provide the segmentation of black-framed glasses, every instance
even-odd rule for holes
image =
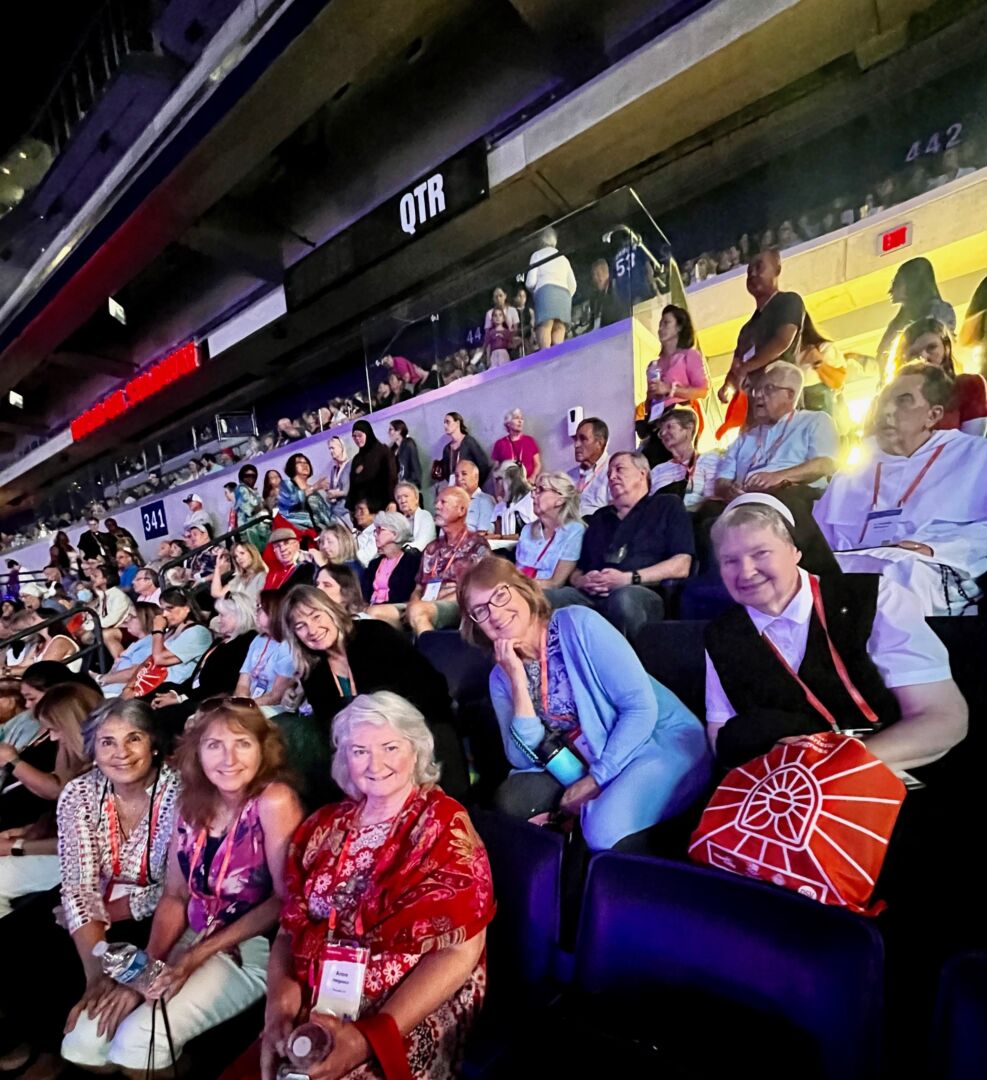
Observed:
[[[478,624],[485,622],[490,616],[491,607],[503,608],[511,601],[511,586],[505,583],[497,587],[485,603],[469,608],[467,612],[471,620]]]

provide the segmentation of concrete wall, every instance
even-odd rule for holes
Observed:
[[[425,477],[432,459],[439,457],[446,440],[441,422],[448,411],[461,412],[470,431],[488,450],[503,433],[503,414],[520,405],[526,415],[525,430],[539,441],[545,469],[570,468],[574,465],[567,428],[568,409],[581,404],[585,416],[601,416],[611,428],[611,449],[633,447],[634,377],[633,323],[626,321],[567,342],[546,353],[524,358],[504,367],[459,380],[452,385],[370,416],[378,437],[385,441],[389,421],[401,417],[421,450]],[[222,485],[236,478],[236,467],[202,480],[170,490],[162,496],[115,509],[111,515],[136,537],[146,558],[154,558],[160,539],[145,541],[141,508],[160,499],[164,502],[169,536],[180,537],[187,510],[182,500],[193,491],[202,496],[205,506],[224,527],[229,509]],[[310,456],[316,476],[324,475],[329,465],[328,432],[251,459],[261,479],[269,468],[282,471],[289,454],[300,451]],[[49,538],[9,553],[27,570],[39,569],[49,562]],[[357,451],[349,436],[349,423],[330,432],[345,437],[351,457]],[[67,530],[74,545],[85,525]],[[426,503],[431,503],[431,492],[426,492]]]

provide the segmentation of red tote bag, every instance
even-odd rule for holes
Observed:
[[[729,772],[712,797],[691,840],[689,854],[695,861],[788,888],[814,900],[865,914],[877,914],[885,905],[870,901],[905,794],[904,784],[887,766],[868,751],[861,740],[828,731],[777,745],[767,754]]]

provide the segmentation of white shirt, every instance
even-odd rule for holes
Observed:
[[[160,605],[161,589],[157,588],[150,593],[151,594],[141,595],[135,593],[134,600],[138,603],[146,603]]]
[[[917,599],[895,581],[881,577],[873,625],[867,644],[867,652],[889,689],[944,681],[951,678],[948,655],[945,646],[927,624]],[[746,605],[746,610],[759,633],[771,640],[793,670],[798,671],[805,655],[813,605],[808,573],[799,568],[801,588],[779,616],[772,616]],[[706,722],[708,736],[714,747],[719,728],[737,713],[728,699],[712,661],[706,653]]]
[[[503,534],[508,536],[519,535],[523,527],[537,519],[534,510],[532,493],[529,492],[510,506],[502,500],[496,504],[493,511],[494,525],[498,517],[501,519],[501,525]]]
[[[718,452],[713,451],[698,455],[691,483],[687,487],[683,497],[683,502],[687,509],[697,506],[705,499],[713,496],[720,457]],[[674,460],[658,463],[651,471],[651,494],[669,485],[685,479],[688,475],[686,466]]]
[[[356,539],[357,557],[358,561],[365,567],[369,566],[370,562],[378,555],[373,522],[365,528],[357,533]]]
[[[577,284],[570,262],[565,256],[559,254],[557,248],[548,246],[533,252],[528,265],[543,263],[529,270],[525,279],[526,288],[533,293],[537,289],[546,285],[555,285],[567,290],[571,296],[576,292]]]
[[[93,589],[95,599],[92,606],[99,616],[101,627],[105,630],[123,625],[133,611],[133,606],[129,597],[119,587],[113,586],[103,592]]]
[[[415,511],[412,521],[412,539],[409,545],[421,551],[436,538],[437,532],[433,516],[427,510],[420,508]]]
[[[839,436],[832,418],[827,413],[802,410],[788,414],[771,425],[758,425],[742,432],[728,448],[720,461],[718,477],[742,483],[752,474],[767,471],[774,472],[798,466],[818,457],[838,458],[839,452]],[[825,488],[828,480],[820,478],[810,485],[816,488]]]
[[[478,488],[471,497],[470,506],[467,513],[466,522],[467,529],[472,532],[492,532],[495,504],[493,498]]]
[[[568,474],[580,493],[580,510],[583,517],[587,517],[609,504],[608,468],[609,455],[605,450],[595,465],[587,468],[580,466],[570,470]]]

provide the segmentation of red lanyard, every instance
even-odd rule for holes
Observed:
[[[577,492],[582,494],[589,485],[593,482],[600,471],[603,467],[604,463],[602,459],[592,471],[588,478],[584,479],[580,478],[577,482]]]
[[[255,679],[262,667],[264,658],[271,642],[271,638],[267,636],[262,652],[254,665],[250,673]]]
[[[766,467],[786,436],[788,427],[794,418],[795,412],[790,412],[782,426],[781,433],[766,451],[762,460],[759,460],[762,448],[764,425],[759,425],[757,440],[757,449],[746,472],[749,476],[754,469]]]
[[[818,579],[810,574],[809,579],[814,610],[822,627],[836,672],[849,695],[867,721],[873,725],[879,724],[879,718],[850,679],[849,674],[829,635],[826,617],[822,602]],[[801,687],[809,704],[824,718],[835,732],[841,730],[835,718],[791,666],[774,643],[766,633],[762,633],[762,637],[785,669]]]
[[[433,580],[441,580],[453,562],[459,550],[463,545],[470,534],[468,530],[464,530],[463,535],[453,548],[448,558],[439,570],[433,572],[428,576]]]
[[[188,885],[190,895],[203,903],[207,908],[207,928],[215,920],[215,914],[208,909],[222,901],[222,886],[227,873],[236,837],[236,832],[245,806],[240,809],[226,836],[226,848],[212,895],[199,894],[193,884],[194,871],[207,840],[208,833],[206,828],[202,829],[198,835],[192,857],[189,864]],[[208,874],[206,874],[206,884],[208,887]]]
[[[943,443],[935,449],[919,472],[896,503],[896,508],[901,508],[914,493],[945,448]],[[879,498],[883,462],[878,462],[875,472],[872,495],[871,511],[876,510]],[[858,542],[862,542],[867,528],[866,518]]]
[[[108,825],[112,864],[113,881],[119,881],[122,871],[122,864],[120,852],[120,836],[121,830],[115,800],[112,796],[108,802]],[[155,800],[153,789],[152,790],[148,835],[137,883],[141,887],[145,887],[149,879],[150,851],[157,824],[161,801],[164,795],[164,790]],[[159,781],[155,780],[155,788]]]
[[[536,558],[534,565],[536,569],[538,564],[552,545],[561,530],[557,528],[550,539],[546,543]]]

